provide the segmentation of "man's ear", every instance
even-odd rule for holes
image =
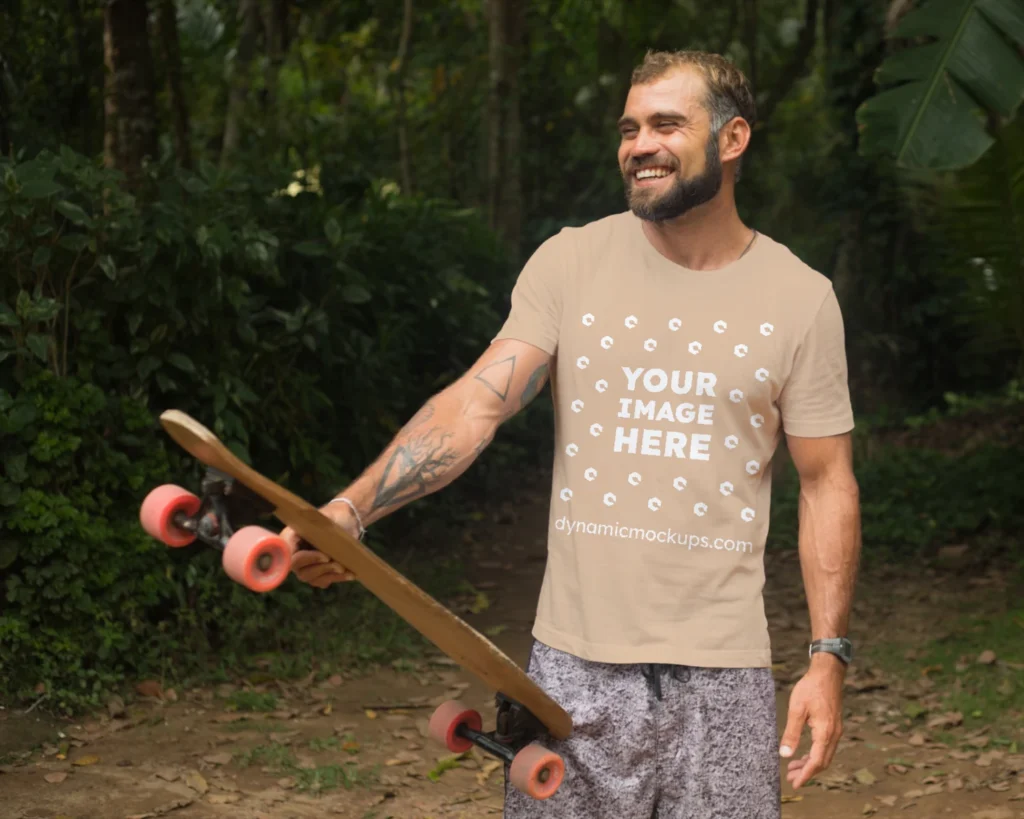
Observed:
[[[719,146],[720,158],[723,163],[737,159],[744,154],[749,144],[751,136],[751,129],[748,122],[743,117],[736,117],[723,126],[719,134]]]

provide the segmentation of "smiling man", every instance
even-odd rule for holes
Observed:
[[[811,730],[811,750],[787,765],[787,779],[796,788],[829,765],[842,731],[841,691],[851,652],[847,629],[860,545],[858,488],[852,471],[850,433],[853,427],[841,313],[829,280],[800,261],[788,248],[742,223],[733,194],[755,119],[754,96],[744,75],[722,56],[696,52],[650,53],[636,70],[620,122],[619,163],[629,210],[577,228],[566,228],[540,246],[518,277],[507,322],[471,370],[425,404],[376,462],[323,510],[354,533],[408,502],[444,487],[464,471],[493,438],[501,423],[532,400],[549,379],[557,415],[547,558],[528,673],[572,714],[575,731],[565,742],[547,742],[566,762],[566,781],[549,801],[536,801],[509,787],[506,792],[505,819],[779,819],[780,759],[793,756],[805,726]],[[809,667],[790,695],[786,729],[779,745],[771,654],[762,596],[773,458],[783,434],[800,477],[799,548],[810,618]],[[315,551],[296,552],[292,565],[299,578],[320,588],[353,576]]]

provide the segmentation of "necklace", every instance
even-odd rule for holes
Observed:
[[[744,250],[738,258],[742,258],[748,252],[755,240],[758,234],[757,229],[753,229],[753,234],[750,241]]]

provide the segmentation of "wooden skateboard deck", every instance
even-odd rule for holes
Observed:
[[[556,739],[566,739],[573,728],[570,715],[529,678],[523,669],[480,633],[394,569],[377,555],[307,502],[263,476],[240,460],[207,428],[183,412],[169,409],[160,416],[162,426],[180,446],[202,463],[232,477],[273,507],[273,514],[306,541],[354,573],[358,581],[464,669],[475,675],[491,689],[519,703],[531,712]]]

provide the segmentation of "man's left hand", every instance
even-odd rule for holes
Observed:
[[[846,668],[836,656],[818,653],[812,657],[809,670],[794,687],[790,695],[787,725],[781,742],[780,755],[787,758],[791,756],[799,744],[805,722],[810,727],[812,746],[808,754],[789,763],[786,778],[796,790],[815,775],[830,765],[843,730],[842,711],[842,688]]]

